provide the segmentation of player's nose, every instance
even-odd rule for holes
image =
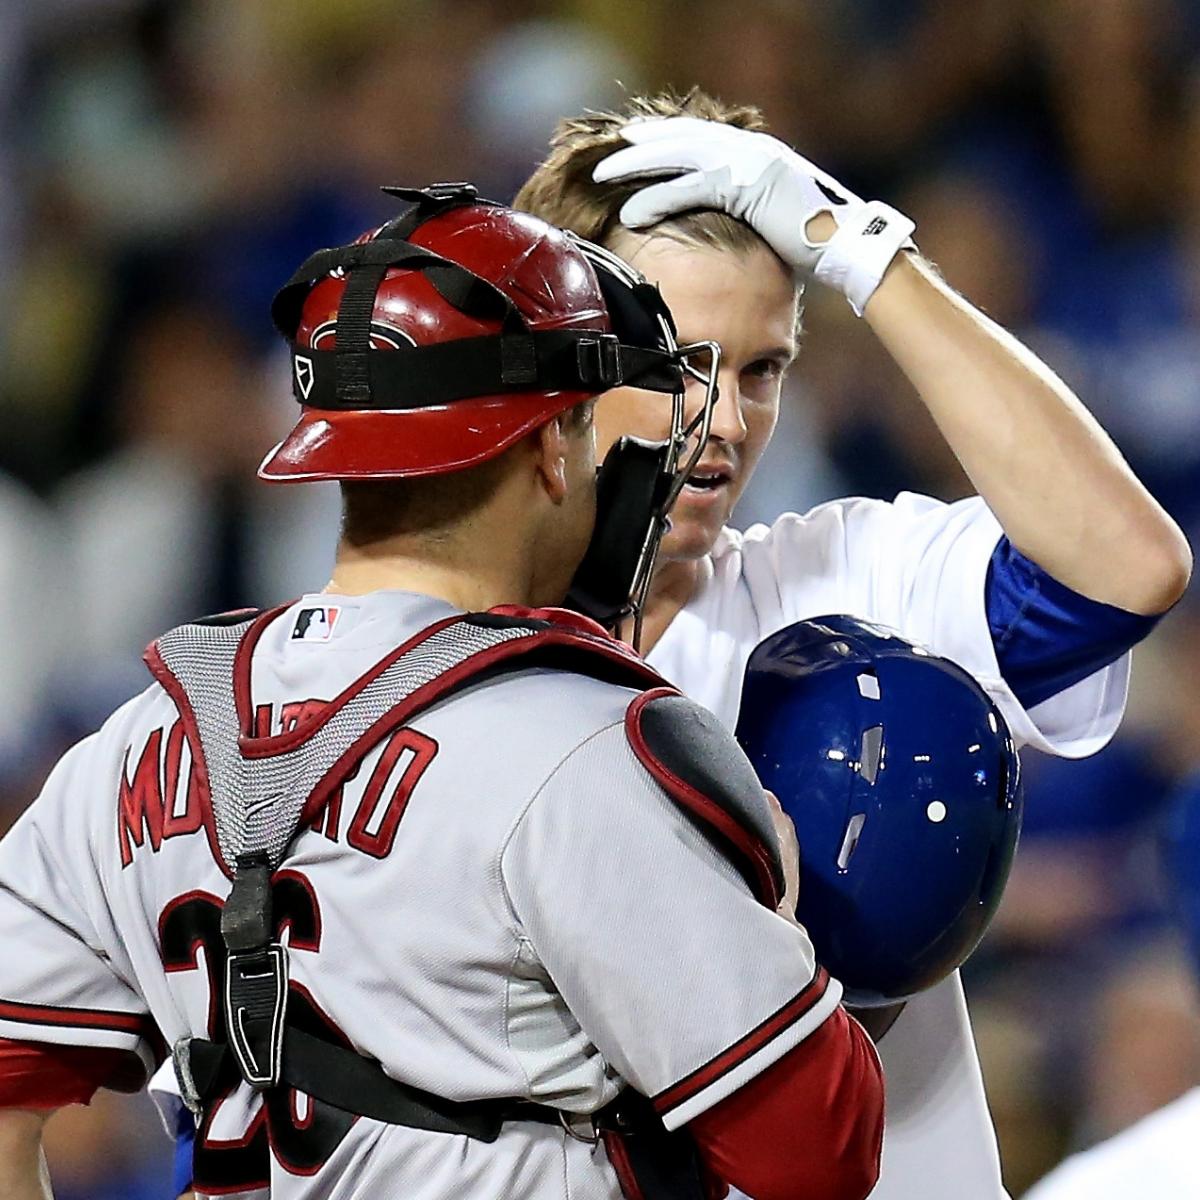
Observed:
[[[722,369],[718,377],[718,396],[714,408],[710,436],[728,443],[737,444],[744,440],[747,430],[743,414],[738,372],[732,369]]]

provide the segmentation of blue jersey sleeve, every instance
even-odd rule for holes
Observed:
[[[1058,582],[1014,547],[1005,536],[999,539],[990,561],[985,584],[986,615],[1001,675],[1026,710],[1048,699],[1118,659],[1152,630],[1160,617],[1135,614],[1085,597]]]
[[[193,1180],[193,1157],[196,1128],[191,1112],[181,1108],[178,1116],[177,1123],[172,1196],[177,1197],[190,1190]]]

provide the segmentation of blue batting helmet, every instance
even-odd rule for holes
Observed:
[[[1191,953],[1194,969],[1200,973],[1200,777],[1193,777],[1178,790],[1169,806],[1163,840],[1164,858],[1174,909]]]
[[[966,671],[883,628],[846,616],[831,616],[794,624],[760,643],[747,666],[736,736],[766,787],[773,791],[796,826],[801,857],[797,917],[810,933],[820,961],[844,984],[847,1002],[864,1007],[894,1003],[930,987],[960,965],[978,944],[1001,898],[1019,835],[1022,807],[1017,758],[1010,731],[995,705]]]

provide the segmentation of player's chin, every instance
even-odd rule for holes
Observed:
[[[728,516],[724,508],[717,510],[708,507],[696,512],[696,506],[688,504],[686,495],[682,495],[671,513],[671,528],[664,538],[661,549],[661,555],[664,560],[691,560],[701,558],[710,552]]]

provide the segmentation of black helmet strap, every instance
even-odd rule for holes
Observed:
[[[631,346],[615,335],[583,330],[530,331],[512,300],[493,284],[459,264],[406,240],[420,224],[453,207],[488,204],[467,184],[439,184],[426,189],[384,188],[388,193],[413,202],[410,209],[381,228],[372,241],[315,252],[293,274],[276,295],[272,305],[272,320],[293,346],[293,392],[303,405],[329,410],[402,409],[435,405],[467,398],[525,390],[601,392],[624,382],[653,390],[675,393],[682,385],[681,367],[670,352],[646,345],[651,316],[643,316]],[[394,353],[371,352],[372,320],[378,288],[391,267],[417,268],[448,303],[472,318],[501,321],[500,334],[425,346],[401,347]],[[337,313],[335,349],[323,350],[296,346],[294,340],[305,298],[318,279],[338,270],[347,276]],[[631,325],[610,301],[611,285],[603,287],[613,321],[622,326]],[[641,295],[625,299],[627,307],[648,301]]]

